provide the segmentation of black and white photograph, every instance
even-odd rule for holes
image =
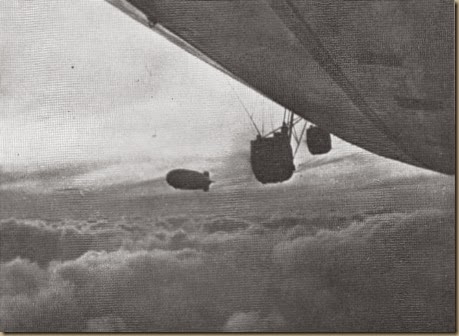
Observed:
[[[456,333],[456,99],[455,2],[451,0],[0,0],[0,332],[213,332],[389,333],[399,332]]]

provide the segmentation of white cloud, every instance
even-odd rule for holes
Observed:
[[[454,212],[432,209],[408,213],[391,213],[369,214],[358,219],[344,217],[328,228],[320,221],[331,221],[332,217],[316,219],[298,218],[293,226],[279,224],[287,218],[264,223],[241,221],[236,227],[237,218],[214,217],[190,219],[182,217],[128,223],[66,222],[50,224],[42,221],[20,223],[16,221],[4,222],[2,233],[10,247],[27,243],[36,251],[20,249],[12,250],[0,267],[0,305],[2,330],[11,331],[186,331],[443,331],[453,330],[455,320],[454,307]],[[209,233],[208,227],[229,222],[230,230]],[[41,267],[24,259],[12,259],[18,256],[40,262]],[[47,255],[45,246],[54,245],[62,248],[50,248]]]

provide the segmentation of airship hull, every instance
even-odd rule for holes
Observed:
[[[290,0],[219,1],[109,0],[108,1],[184,49],[322,129],[350,143],[382,156],[417,166],[448,174],[454,174],[456,165],[455,101],[454,2],[438,0],[358,1]]]
[[[185,190],[199,190],[208,191],[209,187],[212,182],[209,178],[208,174],[203,173],[191,170],[183,169],[177,169],[171,171],[167,174],[166,179],[167,183],[176,189]]]

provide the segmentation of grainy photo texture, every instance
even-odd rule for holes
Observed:
[[[447,0],[0,0],[0,330],[10,332],[450,332],[456,331],[455,282],[455,34],[454,1]]]

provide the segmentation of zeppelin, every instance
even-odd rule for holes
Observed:
[[[210,180],[209,172],[206,171],[202,173],[196,171],[184,169],[176,169],[171,171],[167,174],[166,179],[167,183],[176,189],[187,190],[198,190],[209,191],[209,185],[214,182]]]

